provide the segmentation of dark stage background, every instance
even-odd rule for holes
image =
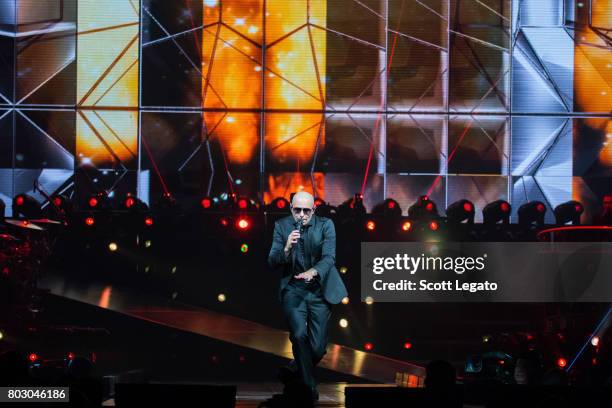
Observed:
[[[612,109],[612,6],[607,1],[539,0],[520,1],[498,0],[184,0],[0,0],[0,198],[9,203],[14,195],[26,192],[43,199],[32,187],[36,179],[47,193],[62,192],[74,195],[81,206],[90,195],[103,189],[119,197],[130,191],[149,204],[167,190],[182,203],[195,203],[204,194],[221,200],[231,191],[267,202],[303,187],[335,205],[362,191],[368,208],[390,196],[406,207],[427,192],[442,207],[464,197],[474,202],[478,211],[488,202],[506,198],[515,208],[529,200],[542,200],[552,223],[552,207],[574,198],[586,204],[586,222],[597,210],[610,181],[612,160],[610,113]]]

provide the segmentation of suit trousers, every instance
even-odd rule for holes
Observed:
[[[282,308],[289,325],[293,355],[304,384],[311,388],[316,388],[316,382],[313,375],[313,370],[326,352],[328,333],[328,325],[331,314],[331,304],[324,299],[323,292],[319,283],[315,282],[310,283],[296,282],[292,280],[283,291],[282,302]]]

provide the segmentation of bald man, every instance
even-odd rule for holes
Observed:
[[[331,305],[339,303],[348,293],[335,266],[336,241],[334,224],[331,219],[320,217],[314,214],[314,197],[306,192],[299,192],[294,195],[291,205],[291,215],[276,221],[274,229],[272,246],[268,258],[269,265],[281,271],[279,298],[289,325],[294,361],[284,368],[286,377],[288,373],[298,376],[310,390],[313,399],[318,399],[313,369],[326,352],[328,324],[331,313]]]

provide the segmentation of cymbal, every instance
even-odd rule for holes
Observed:
[[[19,241],[19,239],[11,235],[2,233],[0,235],[0,241]]]
[[[21,228],[33,230],[42,231],[45,229],[37,225],[33,224],[28,220],[10,220],[8,219],[4,221],[8,224],[16,226]]]
[[[63,224],[59,221],[48,219],[31,219],[33,220],[29,220],[29,222],[39,224],[53,224],[59,225]]]

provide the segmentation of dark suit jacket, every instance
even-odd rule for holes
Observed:
[[[305,256],[310,256],[311,265],[318,272],[325,299],[330,303],[337,304],[347,295],[346,289],[335,266],[336,238],[334,223],[331,219],[314,215],[310,221],[311,226],[304,244]],[[279,297],[293,275],[293,258],[291,253],[285,258],[284,248],[290,233],[295,227],[294,217],[290,215],[275,222],[272,245],[268,258],[269,265],[281,271],[281,278],[279,292]]]

